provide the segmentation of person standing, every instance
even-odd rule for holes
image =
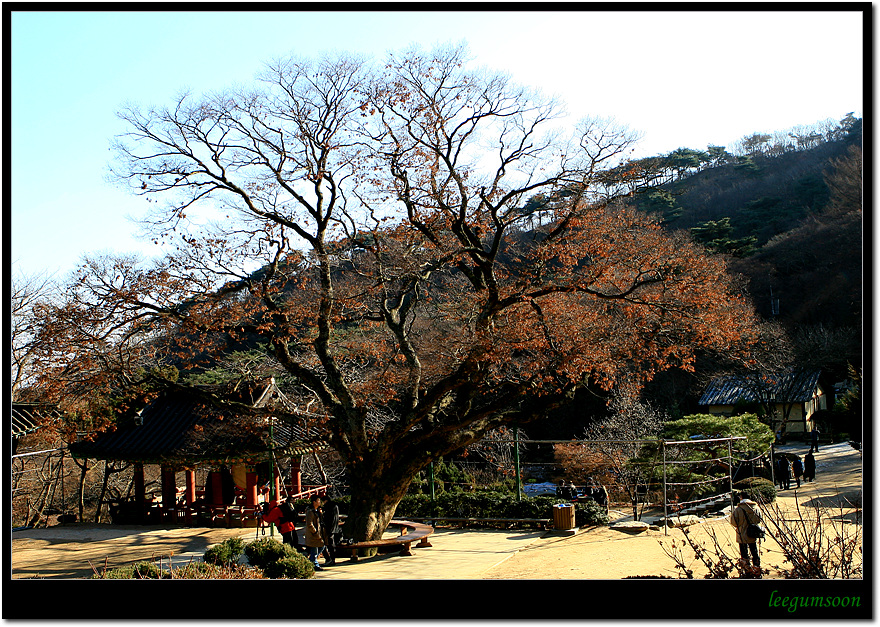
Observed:
[[[301,550],[297,532],[295,526],[295,522],[286,516],[284,510],[274,501],[266,504],[266,513],[262,516],[263,523],[274,523],[278,528],[282,536],[283,542],[292,546],[299,551]]]
[[[760,560],[757,539],[749,536],[747,532],[749,525],[761,523],[761,516],[754,510],[755,502],[747,498],[741,498],[738,504],[731,513],[729,523],[736,528],[736,541],[739,545],[741,558],[746,567],[753,566],[760,570]]]
[[[801,484],[801,477],[804,471],[804,467],[803,463],[799,457],[795,457],[794,461],[792,463],[792,473],[796,482],[797,488],[800,488]]]
[[[339,523],[339,508],[329,496],[323,497],[323,504],[322,508],[323,514],[322,520],[326,554],[325,565],[334,565],[336,557],[336,551],[341,535],[341,531]]]
[[[324,543],[321,505],[322,497],[319,495],[313,495],[310,500],[310,505],[306,510],[305,533],[305,544],[307,548],[308,556],[316,571],[324,570],[318,563],[318,558],[323,551]]]
[[[783,490],[786,490],[790,488],[791,477],[790,464],[788,460],[785,456],[781,456],[779,464],[780,482]]]
[[[804,462],[804,475],[805,481],[813,482],[815,479],[816,468],[815,459],[811,450],[805,457]]]
[[[817,426],[814,426],[811,432],[811,452],[816,451],[814,452],[819,452],[819,437],[820,433]]]

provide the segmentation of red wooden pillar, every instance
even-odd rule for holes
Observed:
[[[192,525],[193,519],[193,510],[196,499],[195,470],[191,469],[186,469],[185,474],[185,501],[186,505],[185,520],[187,526]]]
[[[298,456],[291,458],[291,467],[290,471],[292,488],[293,494],[298,494],[302,492],[302,478],[300,458]]]
[[[135,463],[134,468],[134,479],[135,501],[139,518],[143,521],[146,511],[145,481],[144,472],[144,467],[142,463]]]
[[[281,502],[281,492],[280,488],[281,482],[280,471],[277,465],[275,465],[273,473],[274,485],[274,493],[276,502]]]
[[[251,508],[256,507],[258,491],[258,474],[254,472],[248,472],[246,475],[246,490],[245,494],[246,502],[246,507]]]
[[[186,485],[185,494],[185,501],[188,506],[192,507],[196,500],[195,470],[191,469],[187,469],[185,472]]]

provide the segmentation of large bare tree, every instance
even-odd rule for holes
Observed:
[[[326,416],[322,428],[345,464],[353,495],[346,533],[360,539],[380,537],[415,474],[433,460],[476,441],[500,425],[531,420],[568,401],[577,388],[590,380],[608,389],[621,380],[636,384],[669,367],[691,368],[696,349],[733,350],[750,335],[753,314],[727,280],[723,264],[682,237],[666,235],[653,220],[614,201],[617,194],[633,192],[631,180],[617,186],[607,173],[624,163],[634,136],[612,121],[590,120],[566,126],[559,104],[515,85],[506,75],[472,70],[463,47],[393,53],[380,66],[345,54],[312,62],[289,59],[272,64],[256,86],[202,97],[182,96],[170,107],[121,111],[130,131],[118,140],[115,176],[156,205],[147,224],[155,240],[173,243],[176,252],[150,266],[130,262],[87,267],[77,281],[81,309],[93,303],[113,318],[113,341],[136,347],[139,360],[175,354],[191,363],[234,344],[261,338],[286,372],[295,377],[312,413]]]
[[[21,392],[37,377],[39,366],[39,356],[41,352],[40,321],[44,312],[52,306],[57,299],[57,289],[54,277],[46,273],[28,274],[16,268],[12,277],[10,297],[10,322],[9,331],[11,335],[11,397],[13,401],[20,400]]]

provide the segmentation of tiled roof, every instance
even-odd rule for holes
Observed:
[[[229,408],[213,404],[207,399],[187,390],[176,390],[168,392],[145,407],[134,422],[119,427],[114,431],[99,434],[93,441],[84,441],[69,445],[72,455],[78,458],[109,459],[148,463],[230,463],[236,461],[261,461],[269,458],[273,447],[269,436],[271,431],[275,454],[279,456],[297,455],[326,448],[326,443],[316,438],[309,438],[299,425],[292,425],[285,420],[243,414]],[[226,400],[235,400],[256,407],[271,407],[284,397],[273,383],[245,394],[225,395]],[[212,391],[201,386],[200,391]]]
[[[820,371],[798,370],[775,376],[760,375],[758,379],[752,380],[739,376],[730,376],[718,377],[711,382],[699,400],[699,405],[733,405],[739,401],[752,402],[759,400],[754,392],[758,389],[773,395],[776,401],[782,403],[807,402],[813,397],[819,381]]]

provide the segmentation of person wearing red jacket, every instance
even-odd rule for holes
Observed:
[[[272,501],[264,505],[264,512],[262,519],[264,523],[275,524],[278,528],[282,535],[283,542],[291,545],[298,550],[302,551],[299,541],[295,525],[293,521],[288,521],[285,517],[282,509],[277,501]]]

